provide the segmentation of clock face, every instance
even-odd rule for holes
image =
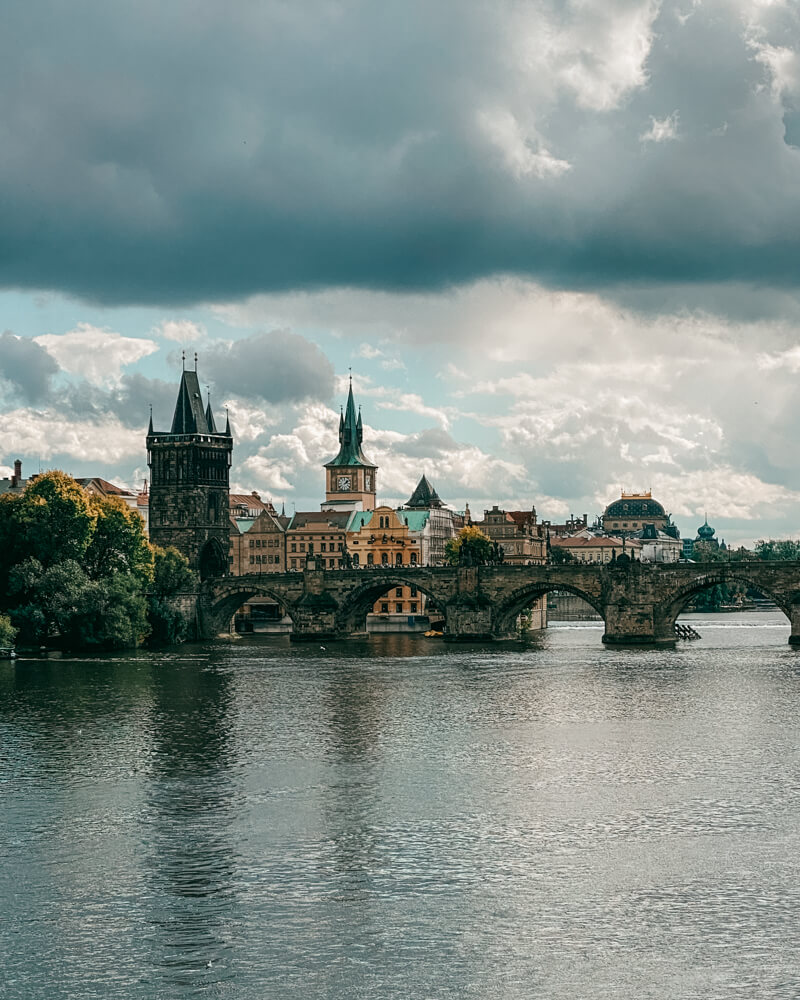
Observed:
[[[337,486],[338,490],[342,492],[346,492],[350,491],[351,487],[351,476],[339,476],[337,480]]]

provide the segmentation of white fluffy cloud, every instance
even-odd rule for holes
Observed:
[[[207,331],[204,325],[187,319],[165,320],[152,329],[153,334],[182,344],[199,344],[207,338]]]
[[[65,371],[85,378],[96,385],[107,386],[118,383],[124,368],[157,351],[159,346],[151,339],[126,337],[116,332],[81,321],[75,329],[60,335],[49,334],[35,337],[34,341],[44,347]]]

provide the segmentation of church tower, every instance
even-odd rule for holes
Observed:
[[[228,572],[230,535],[229,504],[229,473],[233,443],[229,420],[223,433],[218,431],[209,400],[204,410],[194,357],[195,371],[183,371],[171,429],[167,432],[154,431],[151,413],[147,439],[148,464],[150,469],[149,513],[149,534],[152,542],[163,547],[174,546],[188,558],[190,566],[203,579],[224,575]]]
[[[336,457],[326,464],[326,498],[322,510],[373,510],[376,505],[376,476],[377,468],[364,454],[361,448],[363,433],[361,414],[356,415],[351,379],[345,412],[340,416],[339,431],[340,448]]]

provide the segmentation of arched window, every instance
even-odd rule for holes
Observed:
[[[367,554],[367,565],[371,565],[370,566],[374,564],[374,559],[373,552],[372,554],[371,552]]]
[[[381,555],[381,564],[385,566],[390,564],[389,563],[389,558],[388,553],[384,552]]]
[[[417,553],[415,552],[411,552],[410,555],[410,563],[413,567],[417,565]]]
[[[397,566],[402,565],[402,552],[398,551],[395,557],[395,562]]]
[[[355,568],[359,566],[359,554],[355,553],[352,558],[352,564]]]

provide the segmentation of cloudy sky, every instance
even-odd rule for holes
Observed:
[[[729,542],[800,534],[800,126],[800,17],[796,3],[779,0],[303,0],[40,1],[5,5],[0,52],[0,471],[21,457],[25,473],[53,466],[133,484],[146,476],[144,434],[151,402],[156,428],[170,425],[183,349],[200,354],[199,373],[218,411],[229,405],[235,432],[233,484],[309,510],[318,506],[324,488],[320,465],[332,457],[349,367],[365,421],[365,451],[379,466],[380,499],[403,502],[424,470],[446,501],[480,512],[487,504],[536,508],[543,518],[598,512],[621,490],[652,489],[688,536],[707,515]]]

